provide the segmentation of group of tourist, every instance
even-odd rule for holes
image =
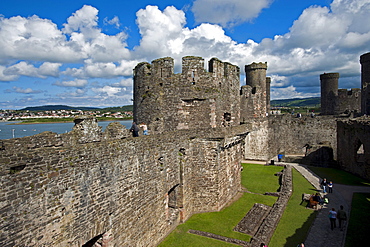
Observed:
[[[341,210],[335,211],[335,208],[332,208],[329,212],[328,216],[330,220],[331,229],[332,231],[335,227],[336,229],[336,222],[337,218],[339,222],[339,227],[341,231],[343,231],[344,221],[348,220],[347,219],[347,216],[345,210],[344,212],[343,207],[341,204],[340,209]],[[333,191],[333,185],[332,181],[328,182],[327,181],[325,177],[321,183],[321,184],[323,191],[323,193],[327,193],[327,190],[325,189],[328,189],[328,193],[332,193]]]
[[[327,187],[328,189],[328,193],[332,193],[333,191],[333,183],[332,181],[328,182],[327,181],[325,177],[321,183],[322,189],[323,189],[323,193],[327,193]]]
[[[343,207],[341,204],[340,209],[337,213],[335,210],[335,208],[333,208],[329,211],[329,215],[328,216],[330,220],[331,225],[331,229],[332,231],[335,227],[336,229],[336,221],[338,218],[340,231],[343,231],[344,221],[348,220],[347,219],[347,216],[345,210],[344,212]]]
[[[145,123],[141,123],[139,126],[134,122],[133,122],[131,127],[130,130],[132,133],[133,137],[138,137],[139,135],[140,128],[142,128],[143,132],[143,135],[148,135],[148,129],[146,124]]]

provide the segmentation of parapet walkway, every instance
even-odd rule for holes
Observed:
[[[353,193],[357,192],[366,193],[370,193],[370,187],[362,186],[352,186],[337,184],[334,183],[333,189],[333,193],[329,193],[325,196],[329,199],[329,203],[323,206],[323,208],[319,210],[317,216],[312,224],[305,242],[305,247],[343,247],[345,242],[345,238],[347,230],[347,226],[348,220],[346,223],[343,231],[340,232],[338,220],[337,223],[337,228],[331,230],[328,216],[330,208],[334,208],[337,212],[341,204],[343,206],[348,218],[350,217],[350,212]],[[307,166],[294,163],[287,163],[279,162],[276,164],[287,164],[291,165],[307,179],[317,190],[321,190],[320,186],[321,178],[307,168]]]

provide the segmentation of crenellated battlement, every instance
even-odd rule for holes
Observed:
[[[141,63],[135,68],[134,83],[134,120],[137,122],[144,122],[156,133],[166,130],[187,129],[198,128],[199,124],[205,127],[215,127],[239,125],[240,98],[238,93],[240,85],[240,68],[227,62],[223,62],[216,58],[212,58],[209,62],[209,72],[204,67],[204,58],[193,56],[187,56],[182,58],[182,72],[178,74],[173,73],[174,64],[172,58],[163,58],[152,61],[151,65]]]
[[[321,89],[321,115],[337,115],[345,113],[346,114],[353,112],[357,114],[360,112],[361,104],[361,89],[357,89],[355,88],[350,90],[344,89],[338,89],[338,80],[340,77],[340,73],[325,73],[320,75]]]

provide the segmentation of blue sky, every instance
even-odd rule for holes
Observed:
[[[228,0],[127,1],[95,0],[91,1],[69,0],[13,0],[0,2],[0,88],[1,94],[0,109],[20,109],[24,107],[51,104],[64,104],[74,106],[94,106],[99,107],[118,106],[132,104],[132,69],[140,62],[169,56],[175,58],[175,72],[180,72],[181,58],[188,55],[204,57],[206,63],[212,57],[238,65],[241,69],[241,85],[244,85],[244,65],[254,62],[268,62],[267,75],[272,78],[271,97],[277,99],[320,96],[319,75],[325,72],[339,72],[341,76],[339,83],[340,88],[360,88],[360,71],[359,56],[370,51],[370,0]]]

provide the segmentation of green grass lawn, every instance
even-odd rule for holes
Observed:
[[[334,185],[335,183],[347,185],[364,186],[370,186],[370,181],[365,180],[345,171],[337,169],[331,168],[327,168],[319,167],[309,166],[310,171],[311,170],[315,173],[322,178],[326,178],[328,182],[329,181],[333,181]]]
[[[369,239],[369,233],[370,211],[369,213],[370,205],[370,193],[354,193],[353,196],[352,204],[349,223],[348,225],[348,229],[345,243],[345,247],[353,247],[362,246],[366,245]]]
[[[236,245],[188,233],[186,232],[190,229],[204,231],[232,238],[249,241],[251,237],[245,234],[235,232],[232,230],[252,207],[256,203],[260,203],[271,206],[276,202],[276,197],[261,195],[266,192],[273,192],[279,189],[278,177],[273,175],[277,172],[281,171],[282,167],[272,166],[266,166],[258,164],[243,164],[242,179],[242,186],[252,193],[245,193],[236,201],[229,206],[218,212],[196,214],[189,218],[185,223],[178,226],[159,246],[164,247],[170,246],[175,247],[201,246],[224,247]],[[274,247],[295,246],[299,243],[304,241],[311,225],[316,216],[317,212],[306,208],[304,203],[300,206],[302,193],[312,193],[316,192],[315,188],[298,172],[292,168],[293,182],[293,193],[270,242],[268,245]],[[364,194],[358,193],[354,195],[351,214],[345,247],[361,246],[367,238],[368,232],[368,227],[366,227],[370,221],[370,194]],[[318,175],[332,180],[337,183],[353,185],[361,185],[368,184],[368,182],[341,170],[329,168],[309,167]]]
[[[273,166],[265,166],[258,164],[243,164],[242,179],[241,183],[243,187],[247,188],[248,191],[262,194],[266,192],[277,192],[279,188],[279,177],[274,175],[274,174],[283,170],[283,167]]]
[[[242,185],[246,187],[250,191],[261,194],[244,193],[240,198],[229,206],[218,212],[196,214],[189,218],[185,223],[178,226],[159,246],[163,247],[168,246],[174,247],[189,246],[236,246],[236,245],[187,233],[189,229],[205,231],[219,235],[246,241],[250,241],[251,236],[233,231],[233,229],[252,207],[256,203],[260,203],[271,206],[275,203],[276,197],[260,195],[265,192],[276,192],[279,188],[278,177],[273,175],[277,172],[282,170],[282,167],[266,166],[255,164],[243,164],[242,181]],[[261,181],[259,183],[255,181],[257,180]]]
[[[285,210],[279,223],[269,244],[269,246],[279,247],[286,246],[297,246],[300,242],[304,242],[309,229],[312,223],[316,216],[317,211],[306,209],[306,204],[304,203],[300,205],[302,197],[301,198],[302,193],[314,193],[315,189],[301,174],[294,169],[292,169],[293,181],[293,192]]]

